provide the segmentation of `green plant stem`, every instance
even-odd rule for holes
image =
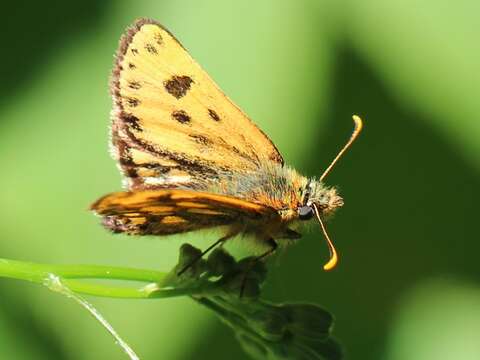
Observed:
[[[103,279],[114,279],[129,280],[147,282],[161,282],[167,274],[163,272],[151,270],[136,269],[121,267],[90,265],[58,265],[34,263],[0,258],[0,276],[13,278],[35,282],[41,282],[49,274],[54,274],[63,278],[80,278]]]
[[[141,298],[146,299],[163,298],[187,295],[199,295],[206,292],[215,292],[215,288],[197,287],[180,288],[168,287],[162,288],[160,284],[167,278],[168,273],[158,271],[120,267],[89,265],[57,265],[33,263],[0,258],[0,277],[10,278],[28,281],[44,285],[48,278],[52,275],[60,277],[64,285],[74,292],[84,294],[104,297],[121,298]],[[79,279],[99,279],[133,281],[148,283],[141,286],[126,285],[122,286],[115,286],[78,280]]]

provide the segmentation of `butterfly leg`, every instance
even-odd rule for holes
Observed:
[[[181,275],[198,261],[205,255],[217,246],[221,244],[227,240],[228,239],[234,236],[233,234],[229,234],[227,235],[222,237],[203,251],[200,255],[195,258],[189,263],[180,271],[177,274],[177,276],[181,276]]]
[[[278,246],[277,242],[272,238],[267,239],[267,243],[270,247],[271,248],[261,255],[260,255],[253,259],[244,274],[243,277],[240,294],[240,298],[242,297],[244,292],[249,272],[253,269],[258,262],[263,260],[274,253],[277,250]]]

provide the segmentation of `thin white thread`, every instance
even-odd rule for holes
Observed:
[[[113,337],[115,341],[129,357],[132,360],[140,360],[140,359],[133,350],[119,335],[104,317],[100,313],[94,306],[73,292],[66,286],[62,283],[60,277],[54,274],[50,273],[43,283],[47,287],[51,290],[59,293],[68,297],[74,300],[87,310]]]

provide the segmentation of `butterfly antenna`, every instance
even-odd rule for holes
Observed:
[[[324,172],[320,177],[320,181],[322,181],[329,173],[334,166],[344,153],[351,145],[353,143],[360,133],[362,129],[363,125],[362,119],[358,116],[357,115],[353,115],[353,119],[355,123],[355,126],[352,134],[349,140],[348,141],[340,151]]]
[[[313,205],[315,212],[317,218],[319,222],[328,245],[330,255],[330,259],[329,260],[323,267],[324,270],[328,271],[333,269],[336,265],[338,261],[338,256],[335,248],[327,232],[325,225],[320,216],[319,211],[316,205],[313,202],[312,206]]]

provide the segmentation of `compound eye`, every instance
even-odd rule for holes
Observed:
[[[300,219],[303,220],[308,220],[312,218],[314,214],[313,208],[309,206],[303,206],[299,208],[298,209],[298,214]]]

